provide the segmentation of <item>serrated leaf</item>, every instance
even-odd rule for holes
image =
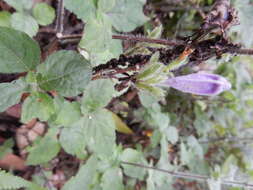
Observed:
[[[81,159],[84,159],[87,155],[87,154],[85,150],[86,143],[85,142],[85,131],[82,130],[80,121],[74,124],[73,124],[67,128],[63,128],[60,135],[60,143],[61,145],[67,153],[74,155]]]
[[[133,134],[133,132],[121,119],[118,115],[112,112],[111,113],[115,123],[116,129],[117,131],[125,134]]]
[[[100,53],[105,51],[110,46],[112,38],[112,30],[111,23],[107,16],[102,13],[100,13],[100,15],[95,19],[90,20],[85,26],[84,30],[84,34],[79,44],[80,47],[86,50],[90,53]]]
[[[25,33],[17,31],[13,29],[2,27],[0,27],[0,50],[1,48],[0,55],[0,70],[3,74],[4,73],[27,72],[28,71],[34,70],[39,63],[40,61],[40,50],[38,44],[34,41],[28,36]]]
[[[38,23],[39,24],[45,26],[50,24],[54,21],[55,17],[55,12],[54,8],[50,6],[46,3],[38,3],[34,6],[33,11],[33,15]]]
[[[99,0],[98,3],[98,7],[101,11],[106,12],[110,11],[115,5],[115,4],[117,0]]]
[[[95,179],[97,172],[98,159],[94,156],[91,156],[88,160],[85,165],[81,166],[76,176],[71,178],[64,186],[62,189],[65,190],[81,190],[79,189],[87,190],[91,189],[94,184]]]
[[[92,112],[100,108],[102,108],[106,106],[111,100],[114,94],[115,94],[114,83],[112,80],[108,79],[98,79],[100,80],[95,80],[90,82],[86,89],[85,89],[83,98],[82,99],[82,106],[81,108],[83,113]]]
[[[21,13],[17,12],[13,14],[12,13],[11,20],[11,26],[15,29],[24,32],[30,36],[31,37],[35,36],[37,34],[39,27],[37,21],[31,16],[25,13]]]
[[[53,103],[53,99],[48,95],[44,93],[38,92],[32,94],[27,98],[26,99],[24,103],[23,102],[21,117],[21,121],[24,123],[28,122],[33,119],[35,118],[39,118],[42,121],[46,121],[55,113],[55,109]]]
[[[86,143],[90,150],[99,155],[104,156],[111,156],[115,147],[115,137],[116,139],[115,130],[115,124],[112,118],[112,116],[110,112],[104,109],[102,109],[88,115],[88,116],[83,118],[83,130],[85,134],[85,139]]]
[[[44,64],[41,64],[39,68],[38,67],[38,71],[41,75],[38,78],[38,82],[40,87],[45,90],[48,91],[52,90],[57,91],[60,95],[65,96],[76,96],[82,92],[91,80],[91,76],[92,72],[91,67],[89,62],[76,52],[72,51],[61,50],[53,54],[48,57]]]
[[[146,164],[146,162],[142,154],[142,153],[139,152],[133,149],[129,148],[126,148],[122,153],[120,157],[121,161],[126,162],[128,162],[138,164]],[[124,169],[124,173],[128,176],[142,180],[143,180],[145,175],[146,175],[146,170],[143,168],[138,167],[129,165],[123,163],[121,164]]]
[[[10,190],[24,188],[31,190],[44,190],[46,189],[42,187],[37,185],[37,184],[30,182],[20,177],[16,176],[13,175],[4,171],[0,170],[0,189],[3,190]]]
[[[108,168],[110,169],[106,170],[102,177],[101,182],[102,189],[105,190],[113,189],[114,190],[124,190],[124,186],[122,180],[123,180],[123,176],[122,172],[120,168]]]
[[[74,0],[76,1],[70,0],[64,0],[64,4],[65,8],[66,8],[70,11],[74,13],[78,18],[83,20],[85,22],[89,21],[87,20],[92,20],[96,15],[96,9],[95,5],[94,0],[86,0],[85,2],[82,0]]]
[[[57,155],[60,150],[60,145],[57,138],[58,130],[59,129],[51,128],[44,137],[40,139],[33,145],[29,151],[29,153],[26,164],[27,163],[29,165],[36,165],[46,163],[52,159]]]
[[[80,105],[78,102],[70,102],[61,97],[58,97],[54,98],[54,103],[57,115],[55,120],[54,123],[61,126],[68,127],[79,120],[80,120],[81,116],[81,112]]]
[[[112,8],[114,9],[110,10],[108,14],[112,22],[112,24],[115,28],[117,30],[123,32],[129,32],[133,30],[137,27],[142,25],[148,20],[146,16],[143,13],[143,9],[144,1],[140,0],[117,0],[116,5]]]
[[[14,8],[18,11],[23,12],[25,8],[27,10],[30,9],[31,9],[33,2],[30,0],[4,0],[5,2]]]
[[[10,83],[0,83],[0,100],[1,98],[0,105],[0,112],[2,112],[6,110],[9,107],[18,103],[19,102],[22,95],[25,91],[27,86],[27,84],[21,79],[14,81]]]
[[[4,142],[0,147],[0,161],[7,153],[11,153],[12,151],[12,147],[14,146],[14,142],[12,138],[9,139],[5,141]]]
[[[0,26],[5,27],[10,27],[11,25],[11,20],[10,22],[11,18],[11,14],[7,11],[0,11]]]

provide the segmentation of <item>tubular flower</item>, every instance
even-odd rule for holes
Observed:
[[[167,87],[171,87],[183,92],[190,93],[198,95],[213,96],[217,95],[224,91],[228,90],[232,87],[229,81],[223,77],[219,75],[206,73],[202,72],[198,72],[193,74],[185,75],[172,78],[169,78],[157,84],[158,86]]]

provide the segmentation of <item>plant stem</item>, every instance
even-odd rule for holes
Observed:
[[[166,173],[174,177],[188,179],[200,181],[205,181],[205,182],[212,178],[209,177],[204,175],[192,174],[194,173],[177,172],[161,169],[150,166],[146,166],[141,164],[134,163],[122,161],[121,163],[123,164],[130,165],[142,168],[149,169],[161,172]],[[221,180],[221,184],[231,186],[241,187],[244,188],[253,189],[253,184],[249,184],[244,182],[240,182],[231,180]]]
[[[229,49],[228,52],[230,53],[234,53],[244,55],[253,55],[253,49],[239,49],[241,48],[236,49],[232,48],[234,49]]]
[[[165,45],[170,46],[182,45],[183,43],[183,41],[168,40],[164,39],[154,39],[141,36],[128,35],[124,35],[119,34],[115,35],[112,35],[112,38],[115,39],[125,40],[141,42],[153,43]],[[72,34],[70,35],[64,35],[60,37],[61,40],[72,39],[78,38],[77,39],[81,38],[83,34]]]
[[[65,14],[64,8],[64,4],[63,0],[58,0],[57,11],[56,26],[55,25],[56,35],[59,39],[63,34],[64,26],[63,21],[64,23],[64,12]]]

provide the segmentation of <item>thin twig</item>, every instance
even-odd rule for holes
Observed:
[[[121,163],[123,164],[130,165],[142,168],[155,170],[161,172],[166,173],[174,177],[188,179],[194,180],[207,182],[210,178],[211,179],[209,176],[194,174],[193,173],[177,172],[172,171],[156,168],[151,166],[147,166],[140,164],[135,163],[127,162],[122,161]],[[246,188],[253,189],[253,184],[249,184],[245,182],[241,182],[230,180],[221,180],[221,184],[230,186]]]
[[[55,29],[56,31],[56,35],[58,38],[62,36],[63,35],[64,25],[63,27],[64,17],[64,4],[63,0],[58,0],[57,12],[57,16]]]
[[[239,143],[237,142],[242,142],[247,143],[245,142],[253,143],[253,137],[244,138],[232,137],[222,137],[218,138],[212,138],[205,140],[200,140],[200,143],[203,144],[213,143],[225,141],[223,142],[234,142]]]
[[[163,39],[154,39],[141,36],[128,35],[124,35],[119,34],[115,35],[112,35],[112,38],[115,39],[125,40],[142,42],[153,43],[165,45],[170,46],[182,45],[183,43],[183,41],[179,41]],[[59,38],[62,40],[69,39],[73,39],[77,38],[77,39],[81,38],[83,34],[73,34],[69,35],[64,35]]]
[[[241,48],[236,49],[232,48],[234,49],[229,49],[228,52],[230,53],[234,53],[244,55],[253,55],[253,49],[239,49]]]

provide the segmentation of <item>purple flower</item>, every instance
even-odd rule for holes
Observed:
[[[200,72],[192,74],[186,75],[185,75],[167,79],[156,85],[166,87],[170,87],[174,88],[183,92],[190,93],[198,95],[202,95],[211,96],[217,95],[224,91],[228,90],[232,87],[231,86],[230,82],[228,81],[223,77],[219,75],[206,73],[204,72]]]

